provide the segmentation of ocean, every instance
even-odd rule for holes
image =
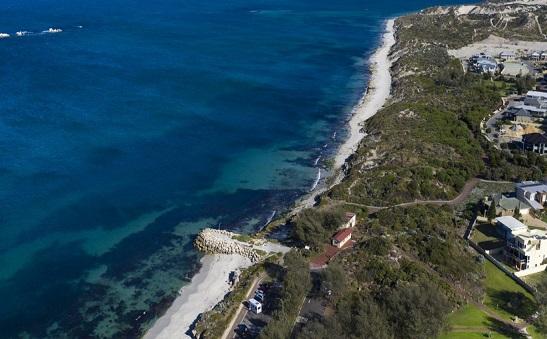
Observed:
[[[344,136],[347,117],[363,93],[367,80],[367,58],[378,44],[385,18],[449,1],[421,0],[411,1],[241,0],[218,1],[172,0],[142,1],[118,0],[2,0],[0,12],[0,32],[11,35],[0,39],[0,333],[0,338],[23,336],[42,338],[81,337],[138,337],[161,314],[197,269],[200,256],[190,244],[197,231],[209,225],[248,233],[261,228],[273,214],[285,211],[295,200],[316,186],[319,171],[328,173],[329,159]]]

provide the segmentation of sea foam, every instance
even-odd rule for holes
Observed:
[[[51,26],[48,30],[41,32],[44,33],[58,33],[62,32],[62,29],[58,28],[51,28]]]

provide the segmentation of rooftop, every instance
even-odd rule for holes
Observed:
[[[261,303],[255,299],[249,299],[249,303],[255,306],[257,306],[261,305]]]
[[[527,229],[528,227],[524,224],[518,220],[511,216],[504,216],[500,217],[497,217],[495,220],[508,228],[512,231]]]
[[[350,228],[345,228],[341,230],[334,235],[333,239],[337,241],[343,241],[347,237],[352,234],[352,231],[354,231]]]
[[[528,91],[526,95],[529,97],[533,97],[542,98],[547,100],[547,92],[543,92],[530,90],[531,91]]]
[[[531,134],[526,134],[522,136],[522,141],[527,144],[547,144],[547,138],[544,134],[538,133],[529,133]],[[543,184],[542,185],[540,185],[544,187],[540,190],[547,190],[547,186]]]
[[[517,183],[517,188],[520,188],[526,191],[533,192],[540,192],[547,191],[547,185],[542,182],[534,181],[525,181],[518,184]]]

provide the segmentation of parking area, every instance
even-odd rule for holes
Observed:
[[[280,289],[280,285],[270,282],[261,282],[253,290],[250,298],[257,300],[252,302],[248,300],[244,301],[244,305],[246,309],[243,314],[237,325],[235,326],[233,338],[257,338],[261,330],[271,319],[273,308],[274,310],[273,300],[278,300],[277,296],[279,295]],[[258,304],[262,311],[258,313],[255,310]]]

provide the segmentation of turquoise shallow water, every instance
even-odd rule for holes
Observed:
[[[330,137],[336,131],[339,139],[344,137],[344,120],[363,91],[366,80],[366,59],[378,42],[384,18],[439,2],[434,0],[377,2],[357,1],[214,1],[162,0],[151,2],[126,1],[6,0],[0,12],[0,32],[10,33],[12,37],[0,40],[0,258],[0,338],[24,334],[36,337],[136,337],[166,307],[195,269],[198,256],[190,245],[193,234],[210,223],[247,231],[261,227],[274,210],[282,211],[313,185],[317,172],[314,161],[321,153],[325,159],[337,145]],[[50,27],[63,29],[58,34],[40,33]],[[18,38],[14,32],[25,30],[33,33]]]

